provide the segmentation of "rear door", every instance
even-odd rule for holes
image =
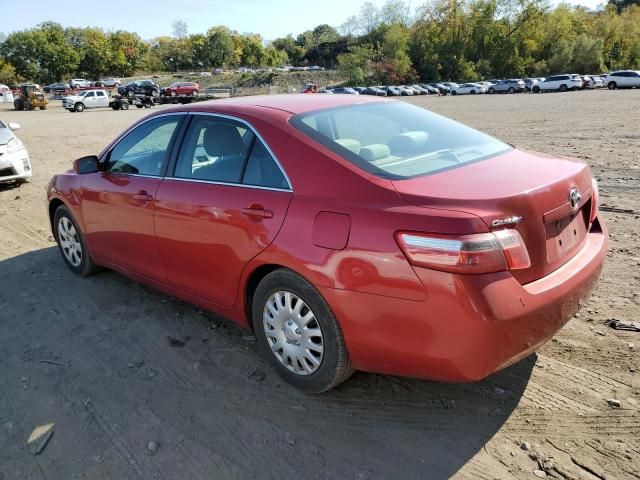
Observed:
[[[94,256],[149,278],[164,282],[166,278],[155,236],[153,215],[156,195],[175,138],[185,114],[172,114],[152,118],[138,126],[124,136],[101,160],[101,171],[83,176],[81,208],[89,245]]]
[[[167,271],[169,283],[180,290],[226,307],[232,306],[235,302],[240,275],[248,262],[262,251],[273,241],[283,222],[292,195],[290,185],[279,164],[263,141],[247,123],[215,115],[198,114],[193,116],[187,129],[175,165],[160,186],[156,195],[155,226],[158,243]]]
[[[95,101],[95,107],[107,107],[109,102],[106,93],[103,91],[96,91],[95,94],[96,94]]]

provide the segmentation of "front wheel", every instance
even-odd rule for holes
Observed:
[[[616,82],[612,81],[608,83],[608,89],[613,90],[617,88],[617,86]]]
[[[533,93],[539,93],[541,90],[539,86],[534,86],[532,89]]]
[[[454,90],[450,93],[455,96],[456,94],[457,96],[457,91]]]
[[[512,94],[516,92],[515,91],[514,87],[510,87],[508,90],[508,93]]]
[[[328,305],[314,286],[290,270],[279,269],[266,276],[259,284],[254,295],[252,305],[252,316],[253,326],[257,340],[263,352],[283,379],[299,389],[313,393],[318,393],[331,389],[348,378],[353,372],[339,324]]]
[[[120,108],[122,110],[128,110],[129,106],[129,103],[125,101],[121,103]]]
[[[83,104],[81,103],[77,103],[74,108],[75,108],[75,111],[79,113],[84,111],[85,108]]]
[[[86,276],[97,271],[98,267],[92,260],[87,249],[85,240],[78,226],[70,212],[66,206],[60,206],[55,212],[53,221],[55,238],[63,258],[68,267],[75,273],[82,276]]]
[[[490,94],[495,94],[495,90],[494,88],[490,88],[489,91]]]

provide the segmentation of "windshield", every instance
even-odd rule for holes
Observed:
[[[297,115],[291,118],[292,125],[341,156],[368,172],[387,179],[402,179],[425,175],[461,166],[467,163],[483,160],[511,150],[510,146],[474,129],[405,102],[381,102],[334,108]]]

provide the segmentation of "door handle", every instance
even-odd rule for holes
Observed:
[[[265,218],[266,219],[273,218],[274,215],[272,211],[264,209],[264,207],[260,205],[251,205],[250,207],[244,208],[240,210],[242,214],[251,217]]]
[[[134,200],[135,200],[140,203],[145,203],[153,200],[153,197],[146,192],[147,191],[142,190],[133,196]]]

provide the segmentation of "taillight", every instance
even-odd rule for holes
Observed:
[[[598,212],[599,204],[599,190],[597,182],[595,178],[592,181],[592,189],[591,206],[590,219],[589,223],[592,224],[595,220],[597,216]]]
[[[524,269],[530,267],[530,259],[522,238],[516,230],[506,229],[490,233],[473,234],[457,236],[415,233],[411,232],[399,232],[396,236],[398,244],[411,264],[418,266],[455,273],[470,274],[488,273],[509,270]]]

